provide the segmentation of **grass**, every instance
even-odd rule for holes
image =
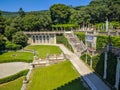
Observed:
[[[7,83],[1,84],[0,85],[0,90],[20,90],[22,86],[22,83],[24,79],[24,75],[23,77],[21,77],[13,81]]]
[[[39,58],[43,58],[50,54],[60,54],[62,52],[58,46],[54,46],[46,45],[31,45],[24,48],[26,49],[38,51],[36,52]]]
[[[39,67],[34,69],[31,76],[30,82],[28,83],[27,90],[49,90],[58,89],[56,88],[63,86],[64,84],[64,86],[70,82],[74,80],[80,76],[78,72],[77,72],[69,61],[64,61],[66,62],[62,62],[58,64],[50,65],[52,66],[43,67]],[[84,87],[83,87],[81,82],[79,81],[80,82],[75,82],[73,85],[72,83],[71,87],[75,88],[73,87],[76,87],[76,86],[77,85],[78,89],[72,89],[75,90],[85,90]],[[63,89],[66,90],[70,90],[69,88],[67,89]],[[80,88],[79,86],[80,84],[81,86]],[[75,83],[76,83],[78,84],[76,84],[75,86]]]
[[[0,55],[0,63],[9,62],[18,62],[16,61],[21,62],[31,62],[33,59],[33,53],[27,52],[6,52],[1,54]]]
[[[73,52],[74,52],[72,47],[69,43],[67,39],[68,38],[64,38],[66,37],[62,34],[61,35],[57,35],[56,37],[58,45],[59,44],[64,44],[67,48]]]

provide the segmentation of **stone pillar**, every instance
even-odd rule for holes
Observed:
[[[48,43],[47,40],[47,33],[45,36],[45,43],[47,44]]]
[[[115,87],[117,90],[119,90],[119,86],[120,74],[120,57],[117,57],[117,61],[116,74]]]
[[[31,35],[31,44],[33,44],[33,35]]]
[[[41,39],[42,45],[44,43],[43,39],[43,35],[41,35]]]
[[[51,42],[51,38],[49,34],[49,45]]]
[[[106,79],[107,75],[107,61],[108,57],[107,59],[108,54],[107,56],[107,51],[105,52],[104,63],[104,74],[103,78]]]
[[[41,36],[39,34],[39,43],[41,43]]]

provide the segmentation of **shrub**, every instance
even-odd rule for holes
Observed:
[[[0,79],[0,84],[4,83],[15,80],[16,79],[22,76],[25,76],[28,72],[30,70],[26,69],[28,70],[24,70],[17,73],[13,75],[3,78]]]
[[[5,47],[7,50],[19,50],[21,47],[21,45],[18,45],[9,41],[7,41]]]
[[[108,36],[97,36],[96,46],[96,50],[100,50],[100,49],[105,47],[107,45],[108,41]]]

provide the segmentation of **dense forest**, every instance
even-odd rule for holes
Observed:
[[[52,30],[52,26],[58,26],[62,25],[63,27],[67,27],[83,25],[97,25],[105,22],[107,18],[110,22],[112,22],[113,27],[119,29],[120,27],[120,0],[93,0],[86,6],[79,6],[75,7],[69,6],[62,4],[55,4],[51,6],[49,10],[30,12],[25,12],[21,7],[17,12],[11,13],[13,12],[7,12],[1,11],[0,14],[0,50],[7,49],[18,49],[27,45],[26,40],[27,42],[28,37],[21,32],[22,31],[37,31],[48,30]],[[18,36],[19,34],[19,38],[17,38]]]

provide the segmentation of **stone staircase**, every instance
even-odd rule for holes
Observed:
[[[74,51],[75,54],[80,57],[82,53],[84,53],[87,49],[87,48],[83,42],[84,41],[80,41],[78,37],[71,31],[67,32],[64,33],[66,38],[68,39],[68,41],[72,47]]]

